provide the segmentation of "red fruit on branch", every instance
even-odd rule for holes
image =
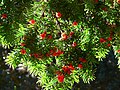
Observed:
[[[83,65],[82,64],[78,64],[78,68],[82,69],[83,67]]]
[[[88,61],[84,58],[79,58],[80,61],[84,63]]]
[[[56,52],[58,55],[58,56],[64,53],[63,51],[59,50]]]
[[[120,0],[117,0],[117,3],[120,4]]]
[[[72,23],[73,26],[77,26],[78,24],[79,23],[75,21]]]
[[[43,32],[44,33],[40,34],[40,38],[43,39],[45,39],[47,33],[45,32],[47,31]]]
[[[107,40],[110,41],[112,40],[112,37],[108,37]]]
[[[71,70],[69,69],[68,68],[67,74],[70,75],[71,74]]]
[[[63,66],[62,69],[64,72],[70,75],[71,72],[69,67],[67,66]]]
[[[47,55],[45,56],[50,57],[50,54],[48,53],[45,54]]]
[[[70,70],[74,70],[75,69],[71,63],[68,67]]]
[[[51,49],[49,52],[51,53],[49,54],[53,54],[54,52],[55,51]]]
[[[32,55],[36,58],[40,57],[39,56],[39,54],[35,53]]]
[[[27,45],[24,43],[19,44],[22,46],[23,46]]]
[[[103,7],[102,10],[106,11],[109,10],[105,7]]]
[[[57,77],[59,82],[61,83],[64,82],[64,75],[58,75],[58,77]]]
[[[8,18],[7,17],[7,14],[3,14],[0,16],[4,19]]]
[[[109,47],[112,45],[110,43],[106,45]]]
[[[21,54],[26,54],[26,50],[25,49],[21,49]]]
[[[97,4],[99,1],[100,0],[95,0],[93,1]]]
[[[52,35],[48,35],[48,38],[49,40],[52,39]]]
[[[58,54],[59,53],[55,52],[51,55],[55,57],[56,56],[58,56]]]
[[[119,53],[120,53],[120,49],[116,51],[118,52]]]
[[[94,0],[95,3],[98,3],[100,1],[98,0]]]
[[[67,40],[68,38],[67,34],[63,33],[61,35],[61,39],[63,40]]]
[[[103,43],[107,41],[103,38],[100,38],[100,43]]]
[[[74,33],[75,32],[70,32],[69,36],[72,37]]]
[[[72,44],[72,47],[76,47],[77,45],[76,41],[75,43],[74,41]]]
[[[64,53],[63,51],[59,50],[58,51],[53,53],[52,56],[59,56]]]
[[[35,20],[33,19],[28,22],[31,24],[35,24]]]
[[[63,66],[62,69],[64,72],[67,72],[67,67],[65,66]]]
[[[59,12],[56,12],[56,17],[59,18],[63,15]]]

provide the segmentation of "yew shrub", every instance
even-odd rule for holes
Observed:
[[[4,46],[11,47],[15,48],[10,52],[5,61],[8,65],[14,69],[20,64],[26,66],[30,74],[36,76],[38,79],[37,83],[38,83],[46,90],[67,90],[72,88],[74,82],[78,82],[82,79],[85,83],[89,83],[95,79],[95,73],[97,66],[102,59],[105,58],[109,51],[113,49],[118,60],[118,68],[120,63],[120,15],[119,17],[120,11],[120,0],[2,0],[0,6],[1,17],[0,20],[0,43]]]

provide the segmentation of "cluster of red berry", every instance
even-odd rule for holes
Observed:
[[[49,40],[52,39],[52,35],[50,33],[48,36],[46,31],[44,31],[41,35],[40,33],[40,38],[43,39],[45,39],[47,35],[47,39]]]
[[[46,54],[47,57],[54,56],[59,56],[65,52],[62,51],[57,49],[53,49],[52,51],[52,49],[47,53]]]
[[[112,39],[110,36],[107,40],[103,38],[100,38],[100,43],[104,43],[108,41],[106,40],[110,41],[112,40]],[[112,45],[109,43],[106,45],[109,47]]]
[[[75,67],[71,64],[67,65],[62,67],[62,71],[56,71],[57,76],[58,80],[60,83],[64,82],[64,79],[66,74],[70,75],[75,69]],[[79,60],[81,63],[79,64],[78,64],[77,68],[82,69],[83,69],[83,67],[82,63],[87,63],[86,62],[88,61],[84,58],[79,58]]]
[[[56,72],[57,76],[59,82],[63,82],[65,77],[65,73],[66,74],[70,75],[75,69],[75,67],[71,64],[67,65],[62,67],[62,71],[58,71]],[[57,49],[52,49],[47,53],[46,54],[47,57],[56,56],[61,56],[59,55],[64,54],[64,51]],[[70,32],[68,36],[64,31],[62,34],[61,32],[61,38],[59,39],[64,40],[66,40],[74,35],[74,32]],[[101,37],[99,41],[101,42],[99,43],[104,43],[108,41],[110,43],[107,43],[107,46],[110,47],[111,46],[110,41],[112,41],[112,35],[109,35],[111,36],[106,39],[102,38]],[[48,39],[52,39],[52,35],[47,35],[47,33],[45,30],[44,32],[40,34],[40,39],[45,39],[47,36]],[[88,61],[84,58],[79,58],[79,59],[81,63],[79,64],[78,64],[77,68],[82,69],[83,69],[83,63],[85,63]],[[62,14],[60,12],[56,12],[56,18],[58,18],[58,19],[62,17]],[[37,22],[33,19],[32,19],[28,22],[32,25],[33,25]],[[78,24],[77,20],[76,22],[75,20],[72,24],[72,26],[77,26]],[[26,54],[26,50],[25,49],[21,49],[21,54]],[[35,54],[31,54],[32,57],[32,55],[37,58],[39,57],[39,54],[33,53]],[[71,46],[74,47],[78,46],[77,45],[76,41],[75,43],[74,41]],[[105,7],[103,7],[102,10],[107,11],[107,8]],[[99,1],[100,0],[95,0],[95,3],[98,3]],[[21,46],[25,46],[25,44],[23,43],[21,43]],[[117,1],[120,5],[120,0],[118,0]],[[117,51],[120,53],[120,50]],[[3,16],[4,18],[6,17],[4,16]]]
[[[54,57],[52,56],[56,57],[54,56],[59,56],[64,53],[63,51],[58,49],[59,48],[56,48],[52,49],[48,52],[45,54],[46,57]],[[33,56],[38,59],[42,59],[44,55],[42,55],[44,54],[38,53],[32,53],[34,54],[30,54],[30,56]],[[26,54],[26,50],[22,48],[21,50],[21,54],[24,54],[22,55]],[[27,44],[24,43],[19,44],[23,47]]]
[[[99,42],[100,40],[100,43],[104,43],[108,41],[108,43],[110,41],[112,41],[112,36],[113,34],[114,33],[110,32],[110,36],[106,39],[104,38],[100,38]],[[107,47],[110,47],[112,45],[109,43],[107,45]]]
[[[68,38],[73,36],[74,32],[70,32],[70,33],[68,36],[67,34],[63,32],[62,34],[61,32],[61,39],[63,40],[67,40]],[[50,39],[48,40],[52,39],[52,35],[49,34],[48,36],[46,31],[44,31],[44,32],[40,34],[40,39],[45,39],[47,36],[47,39]],[[56,56],[60,56],[58,55],[63,54],[63,52],[59,50],[58,51],[53,53],[51,49],[50,53],[46,53],[46,56],[51,56],[49,55]],[[32,25],[33,25],[37,22],[33,19],[32,19],[28,22]],[[56,15],[57,18],[61,18],[62,14],[59,12],[57,12]],[[21,54],[26,54],[26,53],[25,49],[21,49]],[[77,45],[76,41],[75,43],[74,41],[71,46],[74,47],[78,46]],[[75,26],[79,25],[78,24],[75,20],[72,25]],[[21,43],[21,46],[25,46],[26,44],[25,43]]]

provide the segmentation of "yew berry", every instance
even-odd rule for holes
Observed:
[[[72,23],[73,26],[77,26],[78,24],[79,23],[75,21]]]
[[[84,63],[88,61],[84,58],[79,58],[80,61]]]
[[[59,12],[56,12],[56,17],[59,18],[63,15]]]
[[[67,67],[65,66],[63,66],[62,69],[64,72],[67,72]]]
[[[120,4],[120,0],[117,0],[117,3]]]
[[[94,0],[95,3],[98,3],[100,1],[98,0]]]
[[[106,45],[109,47],[112,45],[110,43]]]
[[[74,33],[75,32],[70,32],[69,36],[72,37]]]
[[[54,56],[58,56],[58,54],[59,53],[55,52],[51,55]]]
[[[4,19],[8,18],[7,17],[7,14],[2,14],[1,18],[2,17]]]
[[[100,38],[100,43],[103,43],[107,41],[103,38]]]
[[[25,49],[21,49],[21,54],[26,54],[26,50]]]
[[[53,53],[52,56],[59,56],[64,53],[63,51],[59,50],[58,51]]]
[[[64,53],[63,51],[59,50],[56,52],[58,55],[58,56]]]
[[[68,38],[67,34],[63,33],[62,32],[61,37],[64,41],[65,40]]]
[[[59,82],[61,83],[64,82],[64,75],[58,75],[58,77],[57,77]]]
[[[76,41],[75,43],[74,41],[72,44],[72,47],[76,47],[77,45]]]
[[[24,43],[19,44],[22,46],[23,46],[27,45]]]
[[[48,38],[49,40],[52,39],[52,35],[48,35]]]
[[[45,54],[47,55],[45,56],[50,57],[50,54],[48,53]]]
[[[74,70],[75,69],[71,63],[68,67],[70,70]]]
[[[69,67],[67,66],[63,66],[62,69],[64,72],[70,75],[71,72]]]
[[[82,64],[78,64],[78,68],[82,69],[83,67],[83,65]]]
[[[36,58],[40,57],[39,56],[39,54],[35,53],[32,55]]]
[[[110,41],[112,40],[112,37],[108,37],[107,40]]]
[[[49,54],[53,54],[54,52],[55,51],[51,49],[49,52],[51,53]]]
[[[118,52],[119,53],[120,53],[120,49],[116,51]]]
[[[107,8],[105,7],[103,7],[102,10],[107,11]]]
[[[64,51],[60,50],[56,51],[61,54],[64,54]]]
[[[67,74],[70,75],[71,74],[71,70],[68,68]]]
[[[28,22],[31,24],[35,24],[35,20],[33,19]]]
[[[47,31],[43,32],[44,33],[40,34],[41,39],[44,39],[45,38],[47,33],[45,32]]]

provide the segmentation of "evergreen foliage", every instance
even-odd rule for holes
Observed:
[[[78,82],[82,79],[85,83],[89,83],[95,79],[94,73],[95,73],[97,67],[95,66],[104,58],[105,58],[108,53],[111,49],[114,49],[116,57],[119,59],[118,62],[120,68],[120,16],[119,17],[120,11],[120,0],[2,0],[0,6],[1,17],[0,20],[0,41],[3,46],[14,47],[13,51],[7,56],[6,60],[6,64],[10,65],[12,68],[16,68],[19,64],[23,64],[32,75],[38,77],[38,83],[46,90],[67,90],[72,88],[74,82]]]

